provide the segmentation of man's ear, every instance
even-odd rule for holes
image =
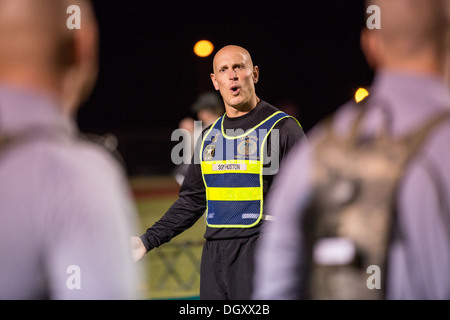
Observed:
[[[381,38],[378,31],[374,30],[369,30],[365,28],[361,30],[360,39],[360,43],[361,49],[370,68],[374,70],[379,66],[382,56],[382,43]]]
[[[218,91],[219,89],[219,85],[215,78],[215,74],[213,73],[211,73],[210,76],[212,82],[215,89],[216,90]]]
[[[258,66],[254,66],[252,74],[254,84],[256,84],[258,82],[259,78],[259,70]]]

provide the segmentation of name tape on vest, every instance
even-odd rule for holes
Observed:
[[[212,170],[215,171],[226,171],[230,170],[237,171],[246,171],[247,169],[247,165],[246,163],[243,163],[239,164],[213,164],[212,166]]]

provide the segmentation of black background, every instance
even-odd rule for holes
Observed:
[[[119,1],[95,0],[94,4],[100,32],[100,66],[98,82],[89,100],[80,108],[77,118],[81,132],[101,134],[113,133],[119,140],[118,148],[124,159],[130,175],[166,174],[174,167],[170,158],[171,149],[177,142],[171,141],[170,135],[184,116],[194,116],[189,110],[199,93],[213,89],[209,76],[214,53],[223,46],[230,44],[241,45],[250,51],[254,64],[260,68],[260,78],[256,88],[258,96],[272,104],[278,106],[288,100],[298,106],[298,118],[306,132],[323,117],[336,109],[339,105],[352,98],[356,89],[371,84],[373,74],[367,65],[360,48],[359,37],[366,20],[365,9],[362,0],[328,1],[261,1],[257,2],[233,1]],[[213,54],[206,58],[198,58],[193,51],[194,44],[201,39],[209,39],[215,46]]]

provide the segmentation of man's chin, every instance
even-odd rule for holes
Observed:
[[[246,101],[242,95],[240,93],[239,95],[230,97],[228,100],[228,105],[232,107],[237,109],[241,108],[241,107],[246,105]]]

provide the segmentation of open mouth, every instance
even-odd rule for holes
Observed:
[[[234,86],[233,86],[230,88],[231,94],[236,96],[237,95],[240,93],[240,87],[236,85]]]

